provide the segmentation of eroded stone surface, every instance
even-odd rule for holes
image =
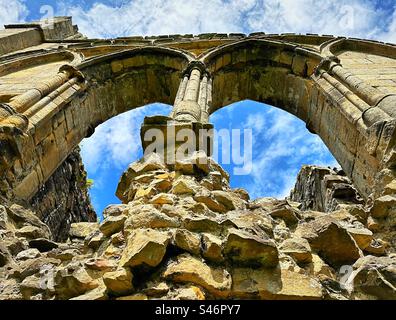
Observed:
[[[95,40],[72,42],[80,37],[69,18],[53,18],[57,28],[49,30],[41,25],[30,29],[21,25],[1,31],[0,50],[13,56],[2,57],[0,120],[0,241],[0,299],[117,299],[122,300],[231,298],[292,299],[384,299],[394,297],[394,254],[396,246],[395,181],[395,86],[395,48],[389,45],[366,41],[362,50],[359,40],[310,35],[305,36],[253,34],[249,36],[213,34],[209,35],[114,39],[105,43]],[[308,166],[303,168],[291,196],[283,200],[268,198],[251,201],[245,190],[231,190],[228,174],[204,153],[210,148],[198,148],[189,156],[170,165],[164,163],[174,152],[167,148],[165,156],[153,153],[130,165],[121,178],[116,194],[124,204],[106,207],[103,223],[97,224],[88,204],[86,178],[77,158],[73,159],[73,150],[82,139],[92,134],[97,125],[118,114],[151,102],[173,103],[170,99],[176,97],[170,117],[147,117],[141,130],[142,136],[149,128],[161,130],[210,128],[209,113],[240,99],[270,102],[304,120],[309,130],[320,135],[344,170]],[[340,286],[341,268],[354,267],[351,287],[346,290]],[[31,46],[36,46],[34,51],[17,52]],[[137,46],[149,45],[143,50],[130,50]],[[56,243],[51,240],[68,240],[64,243]],[[27,202],[36,210],[29,210]],[[81,64],[88,57],[90,62]]]
[[[79,222],[71,225],[68,243],[52,242],[47,227],[29,211],[20,206],[1,207],[3,225],[0,230],[0,297],[6,299],[53,299],[96,300],[110,299],[127,300],[156,299],[343,299],[388,299],[394,296],[393,272],[394,264],[391,245],[368,228],[371,216],[355,204],[342,203],[336,209],[327,212],[304,210],[302,204],[295,201],[266,198],[250,201],[243,190],[232,190],[225,178],[217,191],[207,189],[217,177],[212,170],[220,171],[213,161],[208,169],[202,168],[187,175],[186,181],[199,192],[194,195],[189,192],[174,193],[173,185],[180,183],[174,166],[165,166],[156,156],[129,167],[128,179],[121,184],[125,192],[134,188],[136,180],[142,190],[162,179],[172,184],[165,192],[161,184],[150,195],[106,208],[104,221],[100,223]],[[339,283],[344,265],[353,266],[353,274],[344,290]],[[378,227],[385,235],[390,215],[371,219],[378,219]],[[381,203],[389,203],[386,198]]]

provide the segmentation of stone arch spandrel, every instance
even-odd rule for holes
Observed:
[[[24,135],[18,138],[18,149],[20,153],[7,171],[15,173],[15,164],[19,168],[18,175],[14,174],[8,188],[13,190],[15,198],[26,200],[30,199],[42,184],[46,181],[69,154],[85,137],[93,133],[95,127],[112,117],[135,108],[155,102],[173,104],[183,70],[187,67],[190,57],[179,51],[163,48],[139,48],[106,55],[87,60],[74,67],[70,66],[64,66],[59,73],[67,75],[67,79],[57,88],[33,105],[28,107],[23,116],[29,119],[29,123]]]
[[[92,104],[101,107],[91,110],[95,113],[100,111],[102,115],[102,122],[113,116],[140,106],[156,102],[168,104],[172,104],[176,95],[182,72],[192,58],[178,51],[165,48],[151,47],[144,47],[115,53],[88,60],[81,64],[78,68],[84,75],[87,86],[86,90],[88,100],[90,96],[101,97],[101,100]]]
[[[250,39],[227,45],[209,53],[202,58],[213,75],[213,82],[214,92],[213,103],[210,113],[222,107],[241,100],[249,99],[277,106],[301,118],[305,121],[307,116],[307,111],[297,107],[296,103],[303,105],[303,99],[307,97],[310,85],[308,75],[313,73],[314,69],[321,61],[320,53],[289,44],[274,40]],[[293,86],[298,81],[299,85]]]

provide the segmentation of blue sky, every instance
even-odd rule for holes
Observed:
[[[319,137],[309,133],[305,127],[305,123],[284,111],[267,105],[251,101],[243,101],[221,109],[212,115],[211,120],[217,130],[224,129],[252,129],[253,137],[253,171],[247,175],[233,175],[234,164],[222,165],[231,175],[231,187],[244,187],[251,194],[252,198],[271,196],[282,198],[288,195],[296,180],[296,176],[302,165],[307,164],[314,164],[335,167],[337,163]],[[92,201],[99,214],[109,203],[120,203],[114,195],[120,176],[128,165],[142,157],[142,149],[140,143],[133,143],[140,140],[139,132],[141,123],[146,115],[160,114],[168,115],[171,109],[169,105],[153,104],[120,115],[109,120],[97,128],[93,136],[81,143],[83,159],[90,178],[94,179],[94,185],[91,191]],[[241,141],[245,138],[242,133]]]
[[[396,0],[202,0],[89,0],[85,1],[67,0],[60,1],[52,0],[25,1],[21,0],[0,0],[0,24],[37,20],[49,13],[57,15],[71,15],[82,33],[92,38],[109,38],[132,35],[153,35],[179,33],[230,32],[241,32],[248,33],[258,31],[270,33],[288,32],[330,34],[373,39],[396,43]],[[254,148],[253,153],[253,172],[245,176],[231,176],[232,187],[242,187],[248,190],[253,198],[265,196],[283,197],[288,194],[294,183],[297,173],[303,164],[315,164],[335,167],[336,162],[318,137],[309,133],[301,121],[279,109],[250,101],[244,101],[220,110],[213,115],[211,119],[217,129],[225,128],[238,129],[253,129]],[[89,175],[95,182],[91,192],[91,198],[98,214],[109,204],[119,202],[114,194],[119,178],[129,163],[138,160],[142,155],[139,135],[140,125],[146,115],[170,113],[170,106],[154,104],[140,108],[111,119],[99,127],[91,138],[84,140],[81,145],[83,160]],[[232,173],[233,165],[224,165],[225,169]]]
[[[285,32],[331,34],[380,39],[387,41],[395,41],[396,25],[395,0],[188,0],[33,0],[0,0],[0,25],[20,21],[29,21],[42,18],[50,7],[55,15],[71,15],[83,33],[90,37],[110,37],[125,36],[134,34],[141,35],[181,33],[222,32],[245,32],[262,31],[270,33]]]

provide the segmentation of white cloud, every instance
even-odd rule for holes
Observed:
[[[90,37],[111,37],[133,35],[141,35],[187,33],[195,33],[208,32],[214,30],[218,32],[241,31],[241,19],[240,12],[231,5],[219,0],[204,1],[192,0],[194,1],[175,0],[171,1],[155,0],[138,0],[134,1],[130,1],[116,7],[98,2],[86,9],[78,5],[63,6],[63,13],[73,16],[74,22],[78,24],[81,31]]]
[[[277,33],[280,32],[311,33],[330,34],[352,36],[371,37],[376,35],[380,31],[376,28],[380,23],[379,18],[385,13],[380,10],[376,9],[372,1],[344,0],[324,0],[320,1],[312,0],[260,0],[256,6],[257,10],[252,11],[247,13],[247,24],[251,29],[269,31]]]
[[[253,132],[253,136],[255,137],[260,134],[261,134],[266,125],[266,122],[264,117],[264,113],[262,114],[249,114],[249,115],[246,121],[243,125],[244,128],[251,129]]]
[[[250,176],[254,183],[245,185],[251,194],[252,198],[263,196],[265,194],[283,198],[289,194],[295,183],[301,164],[314,164],[322,166],[338,166],[337,162],[331,157],[329,151],[319,137],[308,133],[301,121],[293,116],[283,111],[273,108],[271,108],[262,113],[249,115],[248,119],[242,126],[253,128],[254,134],[254,145],[256,150],[262,150],[258,153],[256,153],[253,159],[253,169]]]
[[[389,13],[375,5],[377,1],[367,0],[229,0],[208,0],[204,1],[196,0],[187,1],[181,0],[146,0],[97,2],[86,8],[70,0],[66,2],[59,1],[60,13],[72,15],[75,21],[80,27],[81,31],[90,37],[111,37],[133,35],[150,35],[184,33],[223,32],[242,32],[263,31],[269,33],[294,32],[299,33],[313,33],[343,35],[367,38],[393,38],[392,33],[396,27],[389,28],[389,32],[384,32],[389,26]]]
[[[111,166],[117,168],[126,168],[132,161],[136,161],[141,150],[140,137],[140,127],[146,115],[152,115],[161,111],[166,113],[169,111],[169,107],[162,105],[151,105],[122,114],[109,120],[97,128],[94,134],[90,138],[82,140],[81,147],[82,156],[87,170],[90,174],[99,174],[98,178],[100,182],[100,171],[105,169]]]
[[[396,6],[395,4],[395,9],[392,16],[391,21],[384,32],[381,34],[379,38],[387,42],[396,43]]]
[[[27,16],[28,14],[28,10],[25,4],[25,1],[15,0],[0,0],[0,30],[4,25],[14,23],[23,22]]]

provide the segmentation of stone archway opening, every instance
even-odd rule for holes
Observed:
[[[99,219],[102,220],[102,212],[108,205],[119,204],[120,200],[114,195],[121,175],[130,164],[140,159],[143,155],[142,146],[140,142],[140,127],[145,117],[153,114],[168,115],[172,106],[160,103],[152,103],[123,113],[113,117],[98,126],[92,136],[83,139],[79,145],[81,157],[86,171],[89,185],[88,189],[93,206]]]
[[[216,159],[230,175],[230,183],[232,188],[245,188],[253,199],[264,197],[272,197],[282,199],[288,197],[297,180],[298,173],[304,165],[316,165],[320,167],[340,168],[338,163],[320,137],[310,132],[303,121],[284,110],[251,100],[245,100],[231,104],[212,113],[210,120],[214,125],[218,143]],[[230,136],[232,146],[241,146],[240,155],[239,159],[233,160],[231,147],[223,145]],[[246,171],[234,170],[242,167],[244,161],[251,161],[251,167]],[[251,150],[247,150],[250,137],[252,137]]]

